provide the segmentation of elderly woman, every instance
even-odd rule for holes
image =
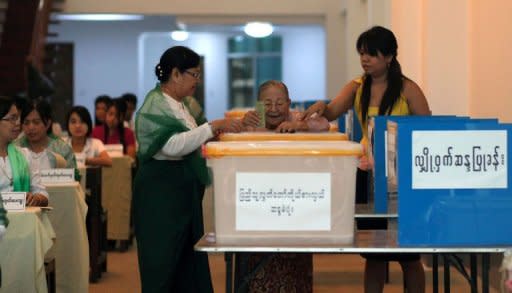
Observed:
[[[326,118],[322,117],[314,117],[303,121],[298,119],[301,115],[299,112],[294,112],[290,111],[290,100],[287,86],[282,81],[270,80],[260,85],[258,92],[258,100],[263,103],[265,112],[265,128],[259,128],[260,120],[258,113],[255,111],[250,111],[245,114],[242,121],[247,131],[257,131],[274,130],[278,132],[312,131],[316,132],[329,130],[330,126]]]
[[[0,97],[0,192],[27,192],[27,206],[47,206],[48,202],[48,194],[41,183],[38,171],[35,167],[28,150],[17,147],[12,142],[15,138],[19,130],[20,124],[20,117],[14,104],[14,100],[8,97]],[[2,224],[1,213],[0,211],[0,225]]]
[[[199,152],[201,145],[222,131],[239,132],[243,126],[239,120],[215,120],[208,123],[194,119],[184,98],[193,94],[200,79],[200,56],[187,47],[177,46],[165,51],[155,69],[155,74],[160,83],[146,95],[143,105],[137,113],[135,122],[137,140],[139,147],[137,155],[140,165],[134,183],[134,219],[142,287],[142,292],[213,292],[206,253],[194,252],[193,245],[203,236],[202,201],[205,185],[210,182],[205,162]]]
[[[259,253],[261,254],[250,254],[248,261],[249,267],[254,268],[266,257],[270,258],[264,267],[263,266],[251,281],[249,287],[249,292],[312,292],[312,254],[289,254],[271,255]],[[329,130],[330,126],[327,120],[323,117],[316,117],[308,119],[304,121],[296,119],[300,116],[300,113],[290,111],[290,100],[287,87],[284,83],[280,81],[270,80],[260,85],[258,93],[258,100],[263,103],[265,112],[265,128],[258,127],[260,120],[258,113],[255,111],[250,111],[245,114],[242,120],[246,130],[251,131],[263,131],[274,130],[278,132],[313,131],[317,132]]]

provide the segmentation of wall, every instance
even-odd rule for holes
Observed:
[[[512,18],[509,14],[512,10],[512,1],[500,0],[479,1],[473,0],[470,14],[471,18],[470,31],[471,61],[471,68],[470,83],[471,94],[469,110],[472,116],[479,117],[496,117],[505,122],[512,122],[512,83],[510,79],[512,75],[511,53],[512,43]]]
[[[204,24],[205,19],[214,23],[231,23],[235,21],[241,23],[245,21],[258,19],[269,20],[279,24],[323,24],[329,37],[325,39],[325,59],[330,61],[326,63],[325,76],[326,96],[333,97],[347,79],[345,69],[345,50],[344,46],[345,26],[346,22],[343,15],[344,4],[345,0],[282,0],[278,1],[270,0],[220,0],[216,1],[206,0],[185,1],[169,0],[150,0],[146,1],[132,0],[124,0],[120,6],[119,1],[107,0],[66,0],[63,5],[63,12],[68,13],[121,13],[144,14],[162,14],[175,15],[181,19],[186,19]],[[358,3],[363,0],[350,0]]]
[[[48,42],[74,42],[74,103],[86,106],[93,114],[93,102],[96,96],[106,94],[116,97],[126,92],[139,93],[138,88],[137,39],[142,32],[160,30],[164,27],[171,27],[172,17],[153,17],[141,22],[74,22],[64,21],[50,28],[52,32],[58,33],[58,37],[49,39]]]
[[[299,28],[288,27],[281,31],[283,38],[283,80],[287,85],[289,89],[290,98],[295,101],[301,101],[323,99],[327,98],[326,93],[326,80],[325,35],[323,27],[310,27],[297,27]]]
[[[227,61],[227,35],[210,33],[192,33],[187,41],[179,42],[173,41],[170,37],[168,33],[143,33],[139,39],[139,65],[141,69],[139,72],[139,90],[140,96],[144,96],[146,92],[154,87],[157,81],[154,72],[155,65],[157,64],[162,53],[168,48],[175,45],[181,45],[189,47],[204,57],[204,67],[205,71],[204,76],[205,100],[206,116],[210,119],[222,117],[227,107],[227,103],[228,91],[227,86],[228,82]]]
[[[206,114],[209,119],[222,117],[228,105],[227,38],[233,33],[192,33],[186,42],[175,42],[170,38],[166,28],[170,29],[173,18],[152,16],[142,21],[120,22],[63,22],[51,29],[60,35],[52,41],[72,42],[75,44],[74,91],[75,104],[85,105],[93,113],[93,101],[97,95],[106,94],[116,97],[126,92],[135,92],[141,101],[148,90],[154,87],[157,80],[154,74],[154,68],[164,50],[173,45],[183,45],[188,46],[205,57],[205,81]],[[291,97],[296,100],[322,99],[326,97],[325,88],[325,36],[323,28],[319,26],[286,26],[275,32],[283,37],[283,80],[289,86]]]

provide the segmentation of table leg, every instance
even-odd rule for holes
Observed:
[[[432,254],[432,277],[433,293],[438,293],[439,289],[438,288],[439,284],[438,279],[438,254],[434,254],[436,253]]]
[[[444,274],[444,292],[446,293],[450,293],[450,261],[448,253],[443,255]]]
[[[232,285],[233,284],[232,277],[232,265],[233,253],[229,252],[225,252],[224,254],[226,267],[226,293],[232,293]]]
[[[482,293],[489,293],[489,276],[490,258],[490,254],[488,253],[482,253],[482,261],[481,259],[482,265]]]
[[[470,279],[471,291],[473,293],[477,293],[478,291],[477,278],[478,280],[477,261],[477,256],[474,254],[470,254],[470,271],[471,281]]]

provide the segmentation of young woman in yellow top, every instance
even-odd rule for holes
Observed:
[[[324,116],[330,121],[335,119],[348,110],[354,107],[363,132],[362,144],[366,144],[367,139],[367,124],[369,117],[379,115],[430,115],[430,110],[426,98],[417,84],[403,75],[397,58],[397,42],[393,33],[385,28],[377,26],[364,32],[359,36],[356,46],[364,73],[362,77],[351,81],[343,87],[340,93],[328,104],[317,102],[304,112],[302,118],[306,119],[315,113]],[[385,279],[386,261],[391,260],[399,261],[403,271],[406,285],[409,293],[425,292],[425,279],[422,265],[420,261],[419,255],[401,254],[391,256],[373,254],[364,256],[368,259],[365,268],[365,292],[382,292]],[[359,164],[358,176],[363,176],[369,167],[367,157],[362,157]]]

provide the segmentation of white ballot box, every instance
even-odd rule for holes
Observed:
[[[356,173],[358,159],[362,154],[361,144],[345,141],[316,141],[288,142],[284,141],[264,142],[234,142],[211,142],[204,147],[203,151],[213,175],[215,227],[216,239],[219,244],[270,244],[274,243],[295,245],[308,244],[318,244],[349,243],[353,241]]]

